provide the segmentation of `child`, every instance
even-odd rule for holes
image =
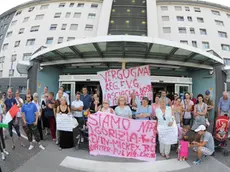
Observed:
[[[178,156],[178,160],[183,161],[187,160],[188,158],[188,151],[189,145],[188,136],[184,136],[184,139],[180,141],[179,146]]]
[[[218,130],[217,137],[221,139],[222,140],[223,138],[224,140],[227,132],[226,131],[226,123],[223,122],[221,128]]]

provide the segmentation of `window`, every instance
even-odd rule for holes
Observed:
[[[66,30],[67,26],[67,24],[62,24],[61,30]]]
[[[191,16],[188,16],[187,19],[188,21],[192,22],[193,20]]]
[[[60,18],[61,17],[61,13],[55,13],[54,18]]]
[[[78,3],[77,7],[84,7],[84,3]]]
[[[204,23],[204,19],[200,17],[197,17],[197,22],[200,23]]]
[[[186,28],[184,27],[180,27],[178,29],[180,34],[181,33],[187,33],[186,30]]]
[[[19,41],[15,41],[14,47],[19,47],[20,45],[20,39]]]
[[[219,20],[215,20],[215,23],[220,26],[224,26],[224,22]]]
[[[1,56],[3,57],[0,57],[0,63],[4,63],[5,59],[5,56]]]
[[[195,7],[194,10],[196,12],[201,12],[200,8]]]
[[[18,34],[23,34],[25,29],[26,28],[22,28],[20,29]]]
[[[25,61],[29,61],[32,55],[32,53],[24,53],[23,55],[23,59],[21,60]]]
[[[3,51],[7,50],[9,44],[7,43],[5,45],[4,43],[2,49]]]
[[[219,11],[211,10],[212,12],[212,14],[220,16],[220,12]]]
[[[0,38],[1,41],[3,37],[3,36],[1,33]]]
[[[91,8],[98,8],[98,4],[91,4]]]
[[[168,7],[166,6],[161,6],[161,11],[168,11]]]
[[[75,40],[75,37],[69,37],[68,36],[67,41],[70,41]]]
[[[188,41],[186,40],[180,40],[180,43],[188,45]]]
[[[32,12],[33,11],[35,7],[30,7],[28,11],[28,12]]]
[[[26,46],[31,46],[35,44],[35,39],[28,39],[26,43]]]
[[[185,11],[190,11],[190,8],[189,7],[185,7]]]
[[[32,26],[30,32],[35,32],[39,31],[39,27],[41,26],[37,25],[39,26]]]
[[[175,6],[175,10],[178,11],[182,11],[182,7],[180,6]]]
[[[58,43],[59,44],[63,42],[64,38],[63,37],[59,37],[58,40],[57,44]]]
[[[169,16],[162,16],[162,21],[169,21]]]
[[[80,18],[81,17],[81,13],[75,12],[73,17],[76,18]]]
[[[51,30],[56,30],[57,28],[57,24],[51,24],[50,29]]]
[[[177,16],[177,21],[184,21],[184,17],[182,16]]]
[[[12,21],[11,26],[14,26],[17,22],[17,20],[13,20],[15,21]]]
[[[65,3],[60,3],[59,6],[59,8],[61,8],[65,7]]]
[[[9,69],[9,76],[14,76],[14,69]]]
[[[221,43],[221,47],[223,51],[230,51],[230,45],[222,44]]]
[[[74,7],[75,3],[70,3],[69,7]]]
[[[15,15],[17,16],[21,14],[22,12],[23,11],[18,11]]]
[[[50,4],[45,4],[47,5],[41,5],[40,10],[48,9],[49,5]]]
[[[210,47],[209,42],[202,42],[202,45],[204,49],[209,49]]]
[[[96,18],[96,14],[94,13],[89,13],[88,15],[88,19],[95,19]]]
[[[171,27],[163,27],[163,33],[171,33]]]
[[[23,21],[23,23],[28,22],[29,18],[30,17],[25,17]]]
[[[7,38],[13,35],[11,34],[13,33],[11,30],[10,32],[8,32],[6,36]]]
[[[17,60],[17,54],[13,54],[11,57],[11,62],[13,62]]]
[[[53,42],[53,37],[48,37],[46,41],[46,44],[52,44]]]
[[[195,34],[195,29],[194,28],[190,28],[190,32],[191,34]]]
[[[86,25],[85,30],[88,31],[92,31],[93,29],[93,25]]]
[[[65,16],[65,18],[69,18],[71,14],[70,12],[67,12]]]
[[[203,35],[207,35],[207,33],[206,29],[200,29],[200,34]]]
[[[226,32],[218,31],[218,35],[223,38],[227,38],[228,37]]]
[[[42,20],[44,18],[44,14],[39,14],[41,15],[36,15],[35,20]]]
[[[192,45],[193,47],[197,47],[197,41],[192,41]]]
[[[71,24],[70,26],[70,30],[77,30],[78,26],[78,24]]]

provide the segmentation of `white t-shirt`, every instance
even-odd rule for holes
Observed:
[[[19,98],[19,99],[20,100],[18,101],[15,97],[15,99],[17,103],[18,108],[19,106],[20,105],[19,101],[21,102],[23,104],[24,103],[23,99]],[[17,117],[21,117],[21,107],[20,109],[19,107],[20,110],[17,114]]]
[[[40,113],[41,107],[39,103],[35,103],[34,101],[31,102],[35,104],[37,108],[37,113],[38,111],[40,115]]]
[[[74,100],[71,105],[71,107],[75,108],[79,108],[84,106],[83,102],[80,100]],[[72,111],[73,116],[76,117],[83,117],[82,111]]]

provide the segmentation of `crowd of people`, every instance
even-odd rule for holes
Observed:
[[[157,120],[157,125],[164,126],[171,126],[176,124],[178,128],[178,140],[186,140],[186,131],[190,130],[196,132],[200,136],[199,139],[193,141],[190,145],[197,154],[198,159],[193,163],[198,164],[202,161],[202,156],[212,155],[214,152],[214,140],[211,133],[210,127],[215,122],[211,116],[211,112],[214,107],[213,101],[211,99],[209,90],[206,91],[204,97],[201,93],[194,99],[190,93],[186,92],[182,98],[177,94],[174,95],[174,99],[172,100],[167,97],[167,93],[164,90],[155,96],[153,103],[147,97],[143,97],[141,101],[133,92],[129,100],[124,96],[120,96],[118,99],[118,105],[115,107],[110,107],[108,99],[100,102],[99,95],[96,94],[92,95],[88,94],[87,87],[83,87],[81,91],[76,92],[75,100],[71,101],[69,95],[65,92],[64,87],[60,87],[56,95],[48,90],[46,86],[42,95],[40,97],[36,92],[32,95],[28,89],[28,91],[24,101],[20,96],[19,92],[17,90],[14,97],[11,89],[8,89],[6,98],[1,99],[0,110],[1,121],[4,116],[15,103],[20,109],[20,111],[17,115],[8,125],[9,132],[12,142],[12,149],[15,149],[15,143],[13,137],[13,128],[15,129],[19,142],[22,147],[25,147],[21,138],[21,131],[25,132],[28,138],[30,144],[28,149],[30,150],[34,149],[33,140],[37,142],[39,147],[43,150],[46,148],[39,142],[44,139],[43,134],[47,135],[50,134],[53,141],[58,145],[60,149],[73,147],[73,134],[70,132],[62,131],[58,131],[56,125],[56,114],[72,114],[74,118],[78,121],[79,128],[83,128],[86,124],[85,117],[98,111],[105,112],[135,120]],[[222,97],[219,102],[218,107],[218,115],[230,114],[230,100],[227,92],[224,92]],[[164,144],[159,141],[160,154],[168,160],[170,157],[171,145]],[[0,129],[0,135],[1,139],[0,150],[2,154],[2,159],[5,160],[5,155],[10,155],[6,150],[4,138],[6,134],[1,127]]]

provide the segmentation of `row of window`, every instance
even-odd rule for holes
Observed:
[[[210,49],[210,46],[209,42],[205,41],[202,41],[202,48],[205,49]],[[225,44],[221,44],[221,49],[224,51],[230,51],[230,45]],[[189,42],[186,40],[180,40],[180,44],[181,43],[188,45]],[[191,42],[193,47],[197,47],[197,41],[193,41]]]
[[[219,31],[218,32],[219,37],[226,38],[228,38],[228,36],[227,32]],[[185,27],[179,27],[178,29],[179,33],[186,34],[187,32],[187,28]],[[171,27],[163,27],[163,33],[171,33]],[[201,35],[207,35],[207,30],[205,29],[200,28],[199,30]],[[195,28],[189,28],[190,34],[195,34],[196,32],[195,33]]]
[[[50,4],[44,4],[46,5],[41,5],[40,8],[40,10],[48,9],[49,5]],[[58,7],[60,8],[64,8],[66,5],[66,3],[60,3]],[[78,3],[76,7],[84,7],[85,3]],[[91,4],[91,8],[98,8],[98,4]],[[35,8],[36,7],[30,7],[28,10],[28,12],[32,12]],[[21,11],[17,11],[15,15],[17,16],[21,14],[23,12]],[[74,7],[75,5],[75,3],[71,3],[70,2],[69,7]]]
[[[213,15],[220,16],[221,15],[219,11],[213,10],[211,10],[211,12]],[[175,11],[183,11],[183,7],[181,6],[174,6]],[[161,11],[168,11],[168,6],[161,6]],[[197,7],[194,7],[194,12],[201,12],[201,9]],[[185,7],[185,11],[190,11],[190,7],[185,6],[184,9]],[[228,13],[226,14],[228,18],[230,18],[230,14]]]
[[[35,20],[42,20],[44,18],[45,14],[40,14],[35,16]],[[88,15],[88,19],[94,19],[96,18],[96,14],[94,13],[89,13]],[[80,18],[82,13],[78,12],[76,12],[73,14],[73,18]],[[59,18],[61,17],[61,13],[55,13],[54,18]],[[68,12],[65,14],[65,18],[70,18],[71,14],[72,13]],[[23,23],[28,22],[30,17],[26,17],[23,19]],[[16,25],[17,21],[18,20],[15,20],[11,22],[11,26],[12,26]],[[1,30],[2,29],[4,28],[0,28],[0,32]]]
[[[30,28],[30,32],[38,32],[40,27],[40,25],[36,25],[38,26],[33,26]],[[86,31],[92,31],[93,29],[93,25],[87,24],[86,23],[85,30]],[[69,28],[69,30],[77,30],[78,28],[78,24],[71,24]],[[51,24],[49,31],[50,30],[57,30],[58,25],[56,24]],[[20,28],[18,34],[23,34],[25,32],[25,28]],[[7,38],[11,37],[13,33],[14,32],[10,31],[8,33],[7,31],[6,38]],[[62,30],[66,30],[67,28],[67,24],[62,24],[61,29]],[[3,37],[3,35],[0,35],[0,41]]]
[[[214,20],[217,25],[224,26],[224,22],[219,20]],[[185,21],[185,17],[183,16],[176,16],[178,22],[179,21]],[[162,21],[170,21],[170,17],[168,16],[162,16]],[[200,23],[204,23],[204,18],[200,17],[197,17],[197,22]],[[194,21],[193,20],[193,18],[191,16],[187,16],[187,20],[190,22]]]

